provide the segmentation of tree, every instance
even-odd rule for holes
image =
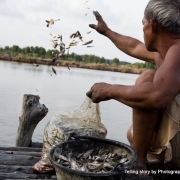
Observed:
[[[30,47],[28,46],[26,47],[25,48],[25,54],[29,54],[30,52]]]
[[[11,52],[14,53],[18,53],[19,49],[19,46],[15,45],[13,45],[11,49]]]
[[[112,60],[113,64],[119,65],[119,61],[120,62],[118,58],[115,58]]]

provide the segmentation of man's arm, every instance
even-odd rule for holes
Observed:
[[[102,17],[97,11],[93,11],[93,13],[95,16],[98,23],[97,25],[91,24],[89,26],[94,29],[101,34],[107,37],[114,43],[116,47],[125,53],[133,57],[149,62],[155,64],[154,55],[154,53],[152,52],[147,51],[147,50],[144,44],[138,40],[127,36],[124,36],[115,32],[110,29],[104,21]]]
[[[124,36],[115,32],[111,30],[110,30],[104,35],[106,36],[114,43],[116,47],[128,55],[141,60],[151,63],[155,64],[154,55],[154,53],[153,52],[149,52],[146,48],[145,44],[138,40],[134,38],[126,36]]]
[[[147,82],[132,86],[116,85],[112,85],[104,83],[99,83],[95,84],[87,94],[93,101],[97,103],[105,100],[114,99],[123,103],[133,108],[140,109],[150,109],[154,108],[163,109],[168,106],[173,99],[180,91],[180,72],[179,74],[180,68],[180,46],[175,46],[170,48],[166,56],[164,63],[160,66],[156,72],[154,77],[153,82]]]

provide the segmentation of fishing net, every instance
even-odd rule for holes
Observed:
[[[104,138],[106,137],[107,131],[106,127],[101,123],[101,119],[100,115],[99,104],[96,104],[92,102],[92,100],[87,97],[86,98],[83,104],[79,107],[73,111],[67,114],[62,114],[53,116],[49,122],[47,124],[44,131],[43,146],[41,158],[33,167],[33,170],[43,173],[51,171],[55,170],[54,169],[50,161],[49,160],[49,155],[50,149],[56,145],[56,144],[67,141],[72,133],[76,133],[77,135],[86,136],[93,136],[97,137]]]

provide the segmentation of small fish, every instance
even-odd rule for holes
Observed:
[[[84,153],[83,158],[86,159],[92,154],[93,150],[93,149],[90,150]]]
[[[65,49],[70,49],[70,46],[67,48]]]
[[[128,159],[127,158],[123,158],[118,162],[123,163],[125,163]]]
[[[53,36],[52,33],[48,33],[52,36]]]
[[[83,43],[82,37],[83,36],[79,36],[79,38]]]
[[[54,20],[52,19],[50,20],[45,20],[47,23],[46,27],[52,26],[54,24]]]
[[[70,71],[69,65],[67,67]]]
[[[56,38],[56,36],[52,37],[55,38]]]
[[[53,70],[54,74],[56,74],[56,70],[52,67],[52,72]]]
[[[89,171],[96,172],[103,168],[104,164],[105,163],[98,163],[100,164],[96,163],[87,163],[87,169],[88,167]]]
[[[86,45],[92,43],[93,41],[94,40],[89,40],[91,41],[88,41],[81,45]]]
[[[34,66],[38,67],[40,65],[38,64],[33,63]]]
[[[62,43],[62,35],[58,35],[57,38],[59,38]]]
[[[93,46],[87,46],[87,48],[91,47],[95,47]]]
[[[64,161],[68,162],[67,158],[66,157],[62,155],[58,155],[58,158],[63,160]]]
[[[75,33],[74,33],[70,35],[70,40],[72,37],[73,39],[76,34],[77,33]]]
[[[58,43],[52,40],[49,41],[51,45],[55,48],[58,46]]]
[[[87,16],[87,13],[84,15]]]
[[[90,9],[88,6],[87,9]]]
[[[88,32],[86,33],[89,34],[92,32],[90,31]]]
[[[38,89],[35,90],[38,91]]]
[[[87,1],[83,4],[85,4],[89,1]]]

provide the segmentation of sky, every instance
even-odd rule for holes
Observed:
[[[32,46],[39,46],[43,47],[47,50],[53,48],[49,42],[52,38],[51,33],[55,36],[59,34],[63,36],[63,41],[67,47],[72,40],[69,36],[79,30],[85,42],[93,39],[92,47],[88,48],[82,45],[82,42],[79,42],[78,45],[70,48],[70,53],[74,52],[78,54],[92,54],[109,59],[117,58],[121,61],[126,61],[131,63],[142,62],[125,54],[118,49],[114,45],[108,38],[98,33],[89,27],[89,24],[98,24],[92,12],[94,10],[100,13],[110,29],[120,34],[133,37],[143,42],[142,19],[144,14],[144,10],[149,0],[137,0],[139,1],[131,0],[88,0],[88,2],[85,0],[15,0],[0,0],[0,19],[1,23],[0,32],[0,47],[16,45],[21,47]],[[51,19],[60,19],[60,21],[56,21],[52,28],[46,26],[45,20],[49,20]],[[87,34],[90,30],[91,34]]]

